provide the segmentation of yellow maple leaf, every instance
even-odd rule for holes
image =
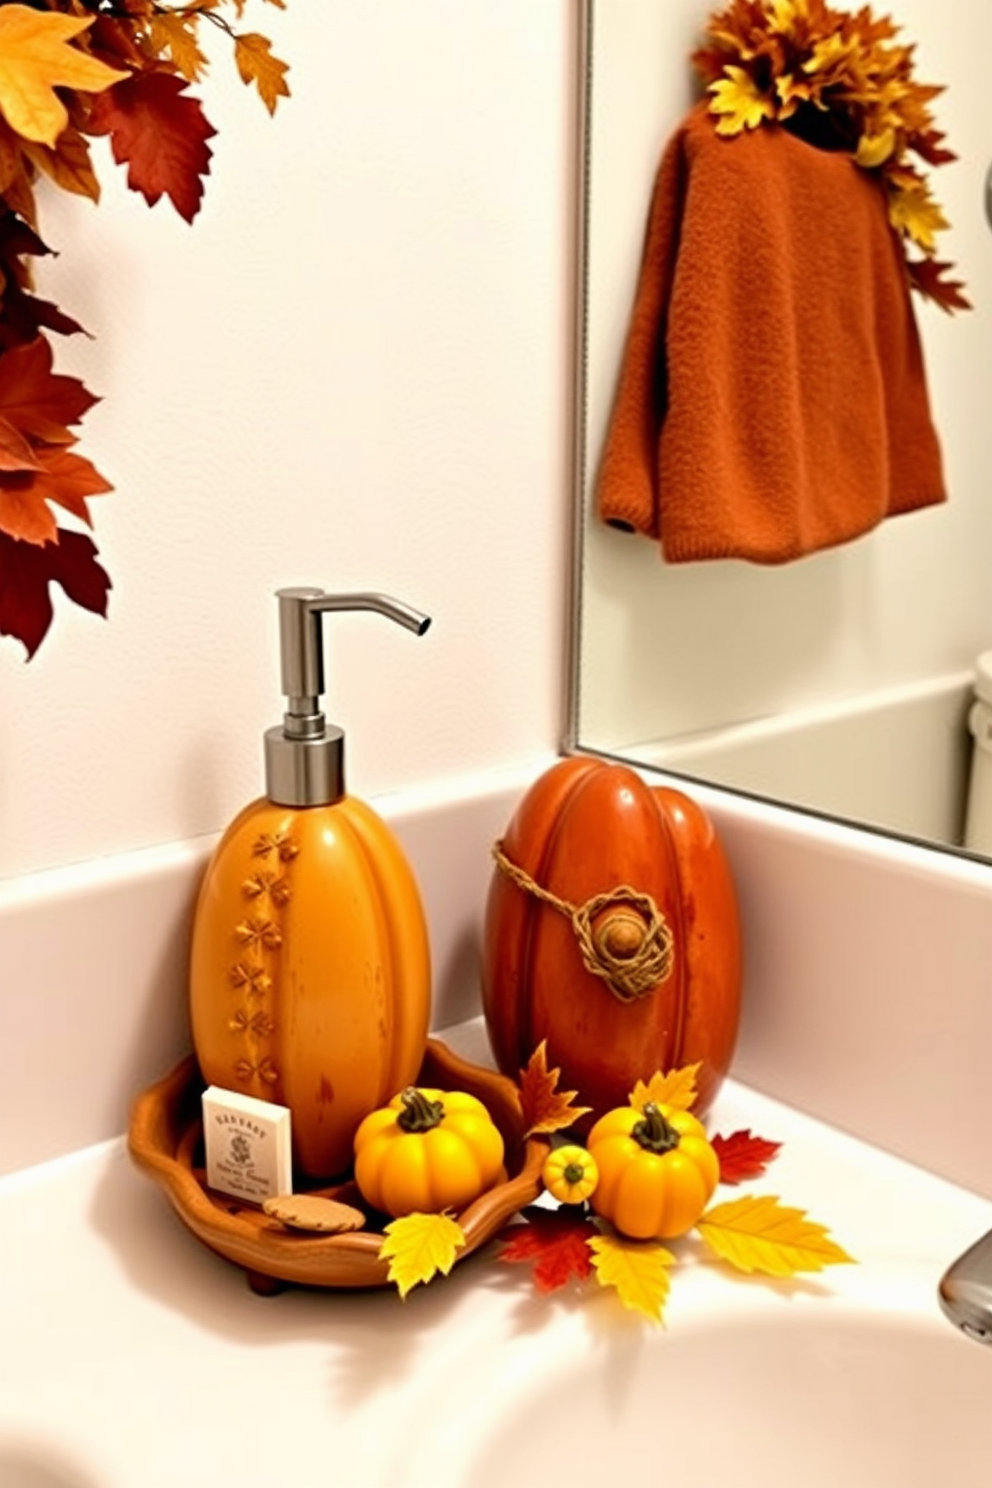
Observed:
[[[466,1240],[460,1225],[448,1215],[414,1213],[391,1222],[385,1227],[380,1256],[391,1261],[387,1278],[396,1284],[403,1299],[416,1284],[429,1282],[436,1273],[448,1274],[454,1264],[458,1250],[465,1246]]]
[[[18,4],[6,4],[0,7],[0,112],[14,131],[26,140],[52,147],[69,120],[66,108],[55,91],[58,86],[88,92],[100,92],[130,74],[112,68],[70,44],[72,39],[91,26],[93,18],[82,19],[40,11]]]
[[[615,1234],[604,1234],[588,1240],[599,1285],[615,1289],[622,1304],[629,1309],[637,1311],[659,1324],[663,1323],[664,1307],[670,1287],[669,1268],[675,1263],[676,1257],[657,1241],[629,1241]]]
[[[642,1111],[647,1103],[663,1104],[679,1110],[690,1110],[697,1096],[696,1076],[701,1066],[701,1061],[663,1074],[657,1071],[646,1084],[639,1079],[629,1097],[629,1104]]]
[[[196,26],[199,16],[163,12],[149,17],[149,34],[152,47],[158,53],[168,50],[173,63],[181,74],[191,82],[197,82],[203,74],[207,66],[207,59],[200,47],[197,38]]]
[[[37,169],[45,173],[62,189],[97,202],[100,197],[100,186],[92,166],[87,139],[77,130],[69,125],[60,135],[54,147],[24,141],[24,153]]]
[[[937,202],[933,199],[925,182],[919,181],[907,187],[897,187],[891,192],[889,200],[889,220],[896,231],[906,235],[927,254],[933,253],[936,246],[935,234],[950,226]]]
[[[807,13],[806,0],[771,0],[769,22],[773,29],[788,34],[797,18],[805,18]]]
[[[896,130],[891,126],[887,126],[877,133],[864,133],[858,140],[855,157],[858,165],[865,169],[873,170],[879,168],[892,156],[897,144]]]
[[[746,129],[754,129],[764,118],[772,119],[776,116],[774,102],[761,92],[745,68],[727,65],[724,70],[725,76],[710,85],[709,91],[714,96],[709,106],[710,112],[722,116],[716,126],[716,132],[722,135],[735,135]]]
[[[714,1206],[705,1212],[697,1226],[699,1234],[714,1253],[741,1271],[776,1276],[789,1276],[801,1271],[819,1271],[828,1265],[853,1262],[853,1258],[830,1238],[824,1226],[807,1219],[803,1210],[783,1206],[776,1196],[747,1196]]]
[[[809,81],[786,72],[775,80],[775,90],[780,104],[778,115],[781,120],[790,119],[800,104],[810,102],[812,95],[812,86]]]
[[[290,90],[284,79],[288,66],[272,54],[270,41],[259,33],[246,33],[235,37],[235,56],[238,70],[243,82],[250,84],[254,82],[263,101],[272,115],[275,111],[279,96],[290,96]]]

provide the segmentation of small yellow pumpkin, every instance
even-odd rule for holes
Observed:
[[[592,1195],[598,1182],[598,1171],[596,1163],[587,1149],[577,1144],[566,1144],[552,1150],[545,1161],[542,1171],[542,1180],[547,1191],[560,1203],[572,1205],[582,1203]]]
[[[395,1219],[411,1213],[438,1213],[450,1208],[459,1211],[495,1184],[502,1170],[505,1143],[483,1103],[469,1093],[407,1087],[384,1107],[372,1112],[361,1122],[355,1137],[355,1181],[365,1201]]]
[[[698,1222],[719,1180],[719,1160],[700,1122],[689,1112],[649,1101],[642,1110],[627,1105],[608,1112],[593,1126],[588,1139],[588,1149],[599,1170],[599,1180],[590,1200],[596,1212],[611,1222],[620,1233],[632,1239],[672,1239],[685,1233]]]

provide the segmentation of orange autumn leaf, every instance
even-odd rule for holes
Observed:
[[[816,1272],[829,1265],[853,1262],[852,1258],[831,1238],[823,1225],[807,1219],[804,1211],[782,1205],[776,1196],[748,1196],[712,1207],[698,1221],[697,1230],[709,1248],[719,1257],[741,1271],[785,1278],[800,1272]]]
[[[142,194],[151,207],[165,194],[170,198],[178,213],[190,223],[200,208],[203,192],[203,177],[209,173],[212,152],[206,141],[217,132],[205,117],[198,99],[186,96],[187,80],[167,72],[138,73],[108,90],[94,101],[89,126],[91,133],[110,135],[114,160],[128,166],[127,185]]]
[[[720,1164],[720,1182],[732,1185],[760,1176],[780,1149],[781,1144],[753,1136],[750,1129],[736,1131],[727,1137],[716,1134],[709,1138]]]
[[[22,4],[6,4],[0,7],[0,111],[12,129],[26,140],[53,147],[68,122],[68,112],[56,89],[65,88],[97,94],[127,75],[72,45],[72,40],[93,25],[93,18],[80,18],[41,11]]]
[[[22,543],[41,545],[58,542],[59,532],[55,517],[42,496],[32,487],[31,472],[0,472],[0,532]]]
[[[590,1108],[572,1106],[577,1091],[560,1092],[556,1089],[561,1069],[548,1070],[546,1040],[542,1040],[533,1053],[525,1069],[520,1072],[519,1089],[526,1135],[547,1134],[570,1127],[580,1116],[588,1113]]]
[[[167,51],[178,72],[190,82],[197,82],[207,67],[207,59],[197,40],[198,13],[182,14],[160,10],[149,18],[149,34],[153,46],[159,53]]]
[[[385,1228],[379,1256],[390,1261],[388,1279],[396,1284],[403,1299],[417,1283],[427,1283],[438,1273],[449,1274],[459,1251],[467,1242],[460,1226],[450,1215],[414,1213],[392,1221]]]
[[[572,1281],[584,1282],[590,1274],[592,1257],[589,1245],[598,1232],[591,1219],[553,1210],[534,1208],[527,1213],[526,1223],[511,1228],[496,1258],[505,1263],[533,1263],[533,1279],[537,1292],[546,1294],[563,1287]]]
[[[664,1308],[670,1288],[669,1268],[675,1263],[675,1256],[657,1241],[631,1241],[614,1234],[601,1234],[590,1240],[589,1245],[593,1253],[592,1262],[600,1285],[614,1289],[623,1305],[642,1314],[659,1325],[663,1322]]]
[[[39,469],[33,447],[24,435],[7,419],[0,416],[0,472],[27,471]]]
[[[666,1073],[656,1072],[646,1084],[639,1079],[629,1097],[629,1104],[642,1111],[648,1102],[665,1105],[680,1110],[690,1110],[698,1094],[696,1078],[702,1061]]]
[[[113,488],[97,471],[90,461],[62,447],[40,446],[34,450],[35,467],[13,471],[0,469],[0,530],[23,542],[39,544],[58,541],[57,523],[47,503],[54,502],[91,526],[91,522],[86,502],[88,497],[108,492]]]
[[[255,33],[245,33],[235,37],[235,58],[240,76],[246,84],[254,83],[270,114],[274,114],[279,96],[289,96],[290,91],[284,77],[289,67],[271,53],[271,44],[265,36]]]

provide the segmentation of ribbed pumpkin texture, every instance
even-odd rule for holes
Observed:
[[[486,905],[482,973],[483,1007],[493,1055],[502,1072],[515,1079],[541,1040],[547,1040],[548,1065],[562,1070],[558,1087],[579,1090],[579,1103],[593,1108],[579,1129],[627,1099],[638,1080],[699,1061],[697,1115],[709,1107],[729,1067],[738,1029],[742,974],[741,932],[735,890],[726,858],[709,818],[693,800],[675,789],[648,786],[632,769],[578,756],[561,761],[540,777],[523,798],[501,843],[505,857],[561,902],[576,906],[625,886],[652,900],[672,937],[669,974],[644,994],[622,1001],[601,977],[586,969],[569,917],[514,881],[500,868],[494,869]],[[619,948],[644,916],[639,906],[609,903],[593,923]]]
[[[314,1178],[341,1175],[351,1166],[354,1133],[363,1118],[415,1080],[423,1059],[430,1017],[430,958],[426,924],[414,876],[388,826],[363,802],[347,796],[333,805],[296,810],[259,800],[246,807],[222,837],[203,879],[196,910],[191,957],[190,1001],[193,1044],[205,1082],[287,1105],[292,1113],[294,1171]]]

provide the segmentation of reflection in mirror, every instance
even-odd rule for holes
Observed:
[[[596,514],[595,492],[639,270],[654,177],[665,145],[698,95],[690,59],[712,7],[698,0],[587,0],[581,291],[576,642],[570,744],[614,756],[954,849],[964,844],[973,745],[968,725],[977,656],[992,648],[992,503],[987,498],[989,308],[992,304],[992,259],[984,214],[988,140],[985,71],[992,48],[992,9],[987,0],[962,0],[950,9],[925,0],[897,0],[872,8],[900,26],[900,41],[916,43],[914,77],[947,85],[932,108],[959,160],[942,167],[932,188],[951,224],[939,256],[953,260],[975,309],[950,316],[914,295],[932,411],[942,447],[947,502],[889,519],[857,539],[770,567],[733,558],[675,564],[663,560],[657,540],[608,528]]]

